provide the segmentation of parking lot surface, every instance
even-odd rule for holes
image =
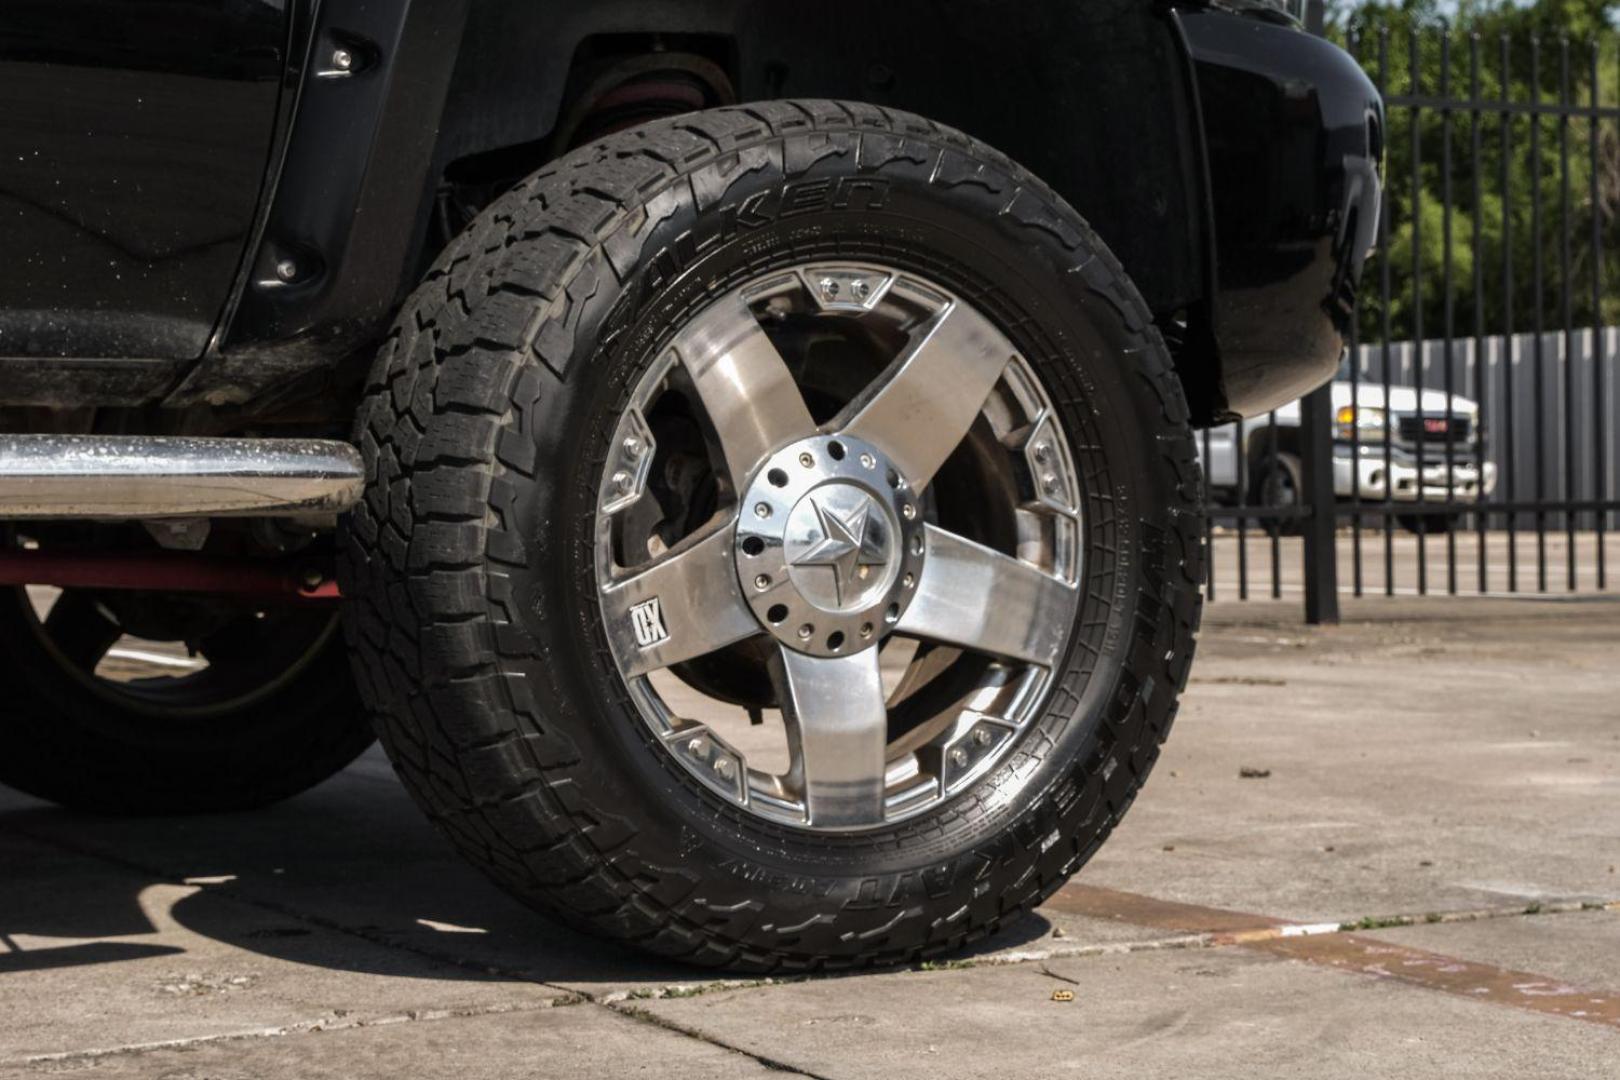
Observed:
[[[1620,1075],[1620,601],[1375,599],[1348,602],[1342,627],[1302,627],[1295,602],[1213,605],[1178,726],[1142,796],[1101,854],[1045,906],[979,951],[945,965],[833,978],[734,981],[654,961],[554,926],[519,907],[461,863],[416,812],[376,751],[312,793],[264,812],[192,819],[114,820],[69,813],[0,788],[0,1075],[188,1078],[641,1075],[664,1077],[803,1075],[826,1078],[1015,1076],[1612,1077]]]

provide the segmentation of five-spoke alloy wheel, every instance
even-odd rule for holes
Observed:
[[[616,660],[643,717],[674,756],[713,791],[766,818],[816,829],[859,829],[915,816],[974,782],[1015,745],[1064,649],[1077,607],[1079,509],[1070,451],[1041,385],[1008,338],[971,306],[918,276],[879,266],[836,263],[793,267],[727,292],[680,330],[637,388],[615,435],[614,459],[602,479],[598,528],[603,615]],[[684,696],[683,709],[664,700],[648,676],[728,649],[757,635],[772,639],[764,654],[773,704],[786,724],[787,770],[762,771]],[[667,407],[666,396],[700,414],[717,450],[715,486],[726,493],[718,511],[688,535],[672,538],[635,527],[662,512],[637,514],[653,472],[666,462],[647,416]],[[990,435],[975,446],[986,470],[1015,478],[1002,491],[983,491],[977,516],[1003,515],[1021,543],[1005,553],[944,526],[931,487],[978,421]],[[846,350],[854,386],[864,371],[878,373],[826,422],[819,424],[765,323],[790,347],[815,334],[898,346]],[[883,677],[886,660],[906,685],[921,685],[914,672],[943,670],[941,651],[982,654],[975,686],[948,702],[948,715],[912,715],[910,726],[894,732]],[[930,645],[903,665],[889,644],[898,637]],[[758,662],[755,652],[733,651],[731,663]]]
[[[1141,787],[1168,731],[1192,656],[1203,567],[1200,479],[1181,384],[1147,307],[1107,248],[1064,201],[996,151],[925,119],[866,106],[811,101],[766,103],[656,121],[576,150],[499,197],[444,253],[401,315],[373,370],[358,428],[369,484],[350,526],[341,578],[356,678],[404,784],[463,853],[514,896],[581,927],[696,963],[755,971],[914,961],[959,948],[1017,920],[1064,882],[1099,846]]]

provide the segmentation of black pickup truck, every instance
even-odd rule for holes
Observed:
[[[1044,899],[1098,848],[1145,780],[1172,722],[1193,654],[1205,558],[1194,428],[1264,411],[1329,379],[1339,359],[1379,206],[1383,106],[1353,60],[1263,0],[899,0],[833,7],[729,0],[6,0],[0,24],[0,781],[53,801],[95,811],[160,814],[247,808],[297,793],[338,771],[379,736],[406,787],[467,857],[517,897],[572,923],[697,963],[767,971],[915,961],[980,939]]]

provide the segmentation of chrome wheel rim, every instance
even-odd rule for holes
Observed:
[[[595,520],[598,598],[610,651],[639,718],[684,771],[733,805],[774,823],[818,831],[868,830],[913,818],[969,788],[1007,758],[1037,717],[1064,656],[1079,607],[1082,523],[1080,483],[1073,452],[1034,369],[999,328],[970,304],[920,275],[875,264],[810,263],[762,276],[717,298],[681,328],[637,382],[617,426],[599,488]],[[674,458],[659,436],[670,394],[697,419],[709,470],[701,498],[666,495]],[[787,759],[767,768],[697,704],[701,697],[742,702],[757,725],[767,710],[779,716]],[[845,344],[859,387],[812,413],[810,371],[827,367],[813,350],[828,334]],[[996,545],[960,534],[951,519],[975,532],[979,514],[996,521]],[[961,495],[979,475],[1002,478],[977,504]],[[685,527],[668,526],[670,504],[692,504]],[[723,692],[693,675],[699,665],[720,673]],[[731,670],[753,695],[732,689]]]

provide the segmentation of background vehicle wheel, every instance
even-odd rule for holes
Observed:
[[[360,423],[369,490],[352,521],[343,581],[357,673],[387,749],[414,796],[470,859],[516,895],[575,924],[694,962],[767,970],[916,960],[976,940],[1041,901],[1096,850],[1138,791],[1169,728],[1193,651],[1203,569],[1199,476],[1181,390],[1142,300],[1098,239],[1058,197],[991,149],[915,117],[855,105],[783,102],[691,115],[613,136],[562,159],[499,200],[438,261],[378,359]]]
[[[1253,466],[1253,478],[1249,487],[1252,505],[1272,509],[1292,509],[1303,505],[1303,472],[1300,460],[1295,454],[1279,451],[1274,460],[1268,453]],[[1302,521],[1294,518],[1273,519],[1262,523],[1267,532],[1276,535],[1298,535],[1302,530]]]
[[[0,589],[0,666],[7,691],[0,707],[0,782],[74,808],[125,813],[186,813],[246,809],[289,797],[333,775],[372,743],[373,735],[354,689],[334,611],[254,610],[203,597],[68,590],[57,595]],[[189,641],[191,650],[160,647],[167,641]]]
[[[1405,514],[1397,515],[1397,520],[1402,529],[1415,535],[1444,535],[1455,530],[1460,526],[1463,514],[1434,514]]]

